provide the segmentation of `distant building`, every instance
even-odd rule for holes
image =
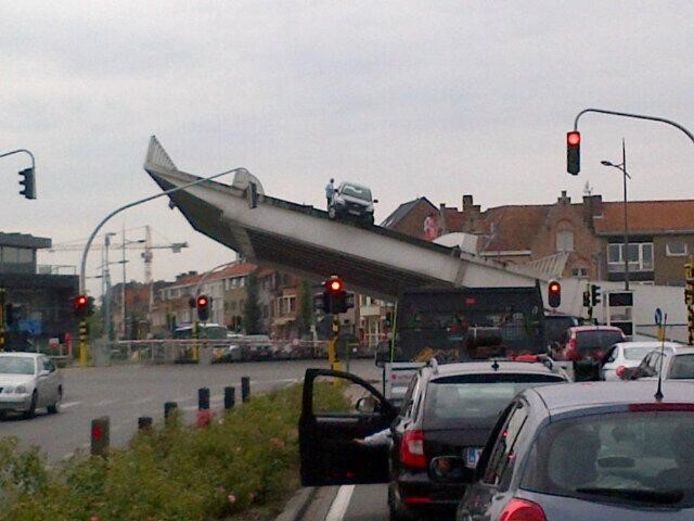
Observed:
[[[0,233],[0,286],[5,292],[5,312],[11,305],[13,322],[5,324],[5,349],[16,349],[21,350],[38,348],[46,349],[51,338],[65,339],[75,335],[77,324],[73,314],[72,302],[78,292],[79,280],[73,269],[73,274],[58,274],[59,268],[51,266],[37,266],[36,250],[51,247],[51,239],[16,233]]]

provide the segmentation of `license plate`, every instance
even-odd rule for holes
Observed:
[[[482,447],[466,447],[463,451],[463,457],[466,467],[471,469],[475,469],[479,460],[482,451]]]

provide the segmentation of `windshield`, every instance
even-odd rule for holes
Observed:
[[[641,360],[653,349],[649,347],[640,347],[634,346],[632,347],[628,347],[624,348],[624,359],[629,360],[636,361]]]
[[[660,411],[656,412],[636,412],[593,415],[553,423],[544,428],[535,441],[525,466],[521,488],[543,493],[588,499],[594,501],[621,501],[647,503],[666,503],[693,506],[694,499],[694,413],[689,411]]]
[[[0,374],[16,374],[33,375],[35,365],[33,359],[24,357],[0,357]]]
[[[432,380],[428,386],[425,399],[424,427],[428,429],[493,425],[500,411],[509,404],[515,395],[526,388],[539,385],[564,382],[559,376],[550,374],[535,374],[491,373],[485,374],[463,375]]]
[[[587,331],[581,331],[576,333],[578,352],[584,352],[596,350],[605,350],[614,344],[623,340],[622,332],[609,330],[591,330]]]
[[[371,193],[368,188],[359,186],[351,185],[344,185],[342,188],[342,194],[346,195],[366,201],[371,203],[372,197]]]
[[[694,379],[694,354],[689,354],[685,355],[677,355],[673,357],[670,367],[668,378],[673,379]]]

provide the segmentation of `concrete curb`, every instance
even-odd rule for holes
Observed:
[[[283,511],[275,519],[275,521],[299,521],[316,494],[318,489],[317,487],[305,487],[298,490],[287,503]]]

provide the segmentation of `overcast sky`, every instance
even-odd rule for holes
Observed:
[[[600,159],[621,163],[621,138],[626,139],[630,200],[693,198],[694,144],[681,132],[668,125],[593,114],[582,117],[582,173],[575,178],[566,174],[565,137],[580,109],[594,107],[671,118],[694,132],[694,3],[690,1],[371,1],[76,1],[0,1],[0,152],[26,147],[36,155],[38,200],[29,201],[18,195],[18,170],[28,165],[26,155],[0,159],[0,173],[5,179],[2,231],[28,233],[58,242],[85,241],[98,222],[113,209],[159,191],[142,167],[149,136],[156,135],[180,169],[203,176],[242,165],[260,179],[268,195],[322,207],[328,177],[368,184],[380,201],[375,216],[379,223],[401,203],[424,195],[436,205],[460,206],[462,194],[472,194],[483,209],[506,204],[550,204],[566,189],[575,202],[582,198],[586,183],[606,200],[622,200],[621,172],[600,165]],[[176,255],[164,250],[154,251],[154,277],[170,279],[184,270],[203,271],[233,258],[233,252],[193,231],[181,214],[160,199],[117,216],[104,231],[129,230],[128,239],[144,238],[143,225],[150,224],[157,244],[187,241],[192,247]],[[80,252],[39,254],[41,264],[79,265]],[[143,262],[135,251],[129,254],[128,277],[143,280]],[[99,253],[90,255],[89,275],[96,275]],[[89,284],[98,293],[98,281]]]

